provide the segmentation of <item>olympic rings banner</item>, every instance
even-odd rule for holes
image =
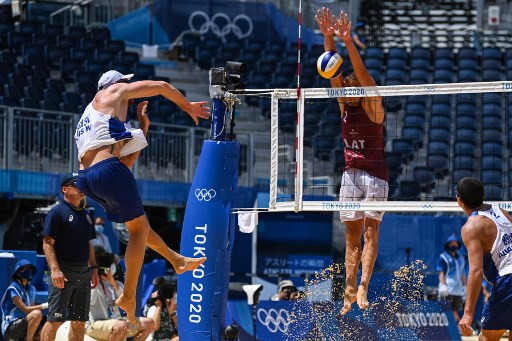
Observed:
[[[184,273],[178,277],[178,291],[177,314],[181,341],[203,341],[220,340],[223,332],[225,312],[228,291],[231,256],[235,233],[235,224],[236,216],[230,214],[237,187],[238,177],[239,152],[240,146],[238,142],[213,141],[209,140],[204,142],[195,175],[190,190],[186,208],[181,241],[180,253],[189,257],[207,257],[207,261],[194,271]]]
[[[339,314],[343,301],[330,302],[286,301],[261,301],[256,307],[256,328],[257,340],[266,341],[291,341],[324,339],[329,340],[373,340],[377,341],[398,340],[461,340],[457,325],[448,305],[430,301],[382,301],[373,305],[369,311],[363,314],[356,306],[343,318]],[[253,341],[253,328],[251,307],[247,305],[247,301],[234,301],[228,301],[228,309],[226,317],[226,323],[236,322],[240,327],[240,341]]]

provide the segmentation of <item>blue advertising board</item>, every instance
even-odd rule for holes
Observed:
[[[342,341],[343,340],[373,340],[377,341],[392,340],[461,340],[457,325],[448,305],[430,301],[415,302],[411,301],[388,300],[373,304],[369,310],[364,313],[355,306],[346,316],[340,316],[339,312],[343,304],[342,301],[329,302],[289,301],[262,301],[256,306],[255,313],[257,340],[266,341],[289,340],[312,340],[321,339]],[[239,301],[229,300],[227,309],[226,323],[235,323],[239,325],[240,331],[240,341],[246,341],[253,340],[253,313],[246,301]]]
[[[314,274],[329,266],[332,262],[332,258],[329,256],[305,255],[281,255],[261,254],[257,256],[257,273],[267,275],[297,275],[301,276],[307,274]]]

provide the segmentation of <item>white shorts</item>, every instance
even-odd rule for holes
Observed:
[[[340,202],[353,201],[387,201],[387,199],[389,188],[387,181],[370,175],[366,171],[353,168],[349,168],[343,173],[342,178],[340,192]],[[363,219],[365,217],[381,221],[385,211],[340,211],[340,217],[341,221],[354,221]]]

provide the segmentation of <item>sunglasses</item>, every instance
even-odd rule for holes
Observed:
[[[77,181],[72,181],[74,182],[67,183],[63,186],[68,186],[77,187]]]

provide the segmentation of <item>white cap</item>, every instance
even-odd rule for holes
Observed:
[[[115,70],[109,70],[102,75],[98,82],[98,89],[105,89],[121,80],[122,79],[130,80],[134,75],[135,74],[130,74],[124,75],[119,72]]]

